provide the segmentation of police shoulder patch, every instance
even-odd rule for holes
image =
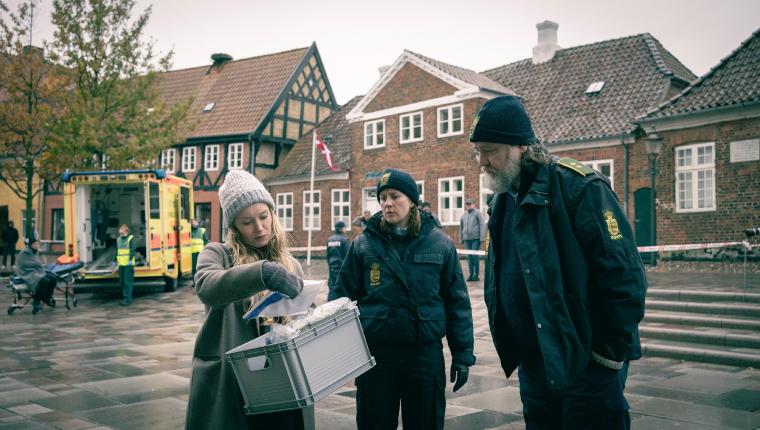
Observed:
[[[575,172],[582,176],[587,176],[596,172],[591,168],[580,162],[574,159],[567,157],[563,157],[557,161],[558,164]]]
[[[623,237],[619,229],[618,223],[611,210],[605,210],[603,214],[609,236],[611,240],[619,240]]]

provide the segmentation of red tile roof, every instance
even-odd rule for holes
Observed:
[[[162,93],[169,104],[175,103],[191,96],[195,97],[188,115],[188,121],[195,121],[195,126],[187,138],[195,138],[244,134],[253,132],[268,112],[310,49],[306,47],[283,52],[227,62],[220,67],[204,66],[167,72],[164,76]],[[203,108],[209,103],[216,103],[211,111],[203,113]]]
[[[760,29],[758,29],[736,49],[702,77],[679,94],[642,117],[642,119],[653,119],[685,114],[721,107],[750,103],[760,102]]]
[[[613,137],[631,131],[636,127],[632,121],[660,103],[668,90],[671,78],[690,83],[697,78],[655,39],[648,33],[559,50],[552,59],[544,63],[534,64],[528,59],[505,65],[482,73],[524,97],[526,108],[529,112],[537,135],[547,144]],[[585,92],[591,83],[605,81],[602,91],[588,96]]]

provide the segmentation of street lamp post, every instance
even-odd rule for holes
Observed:
[[[662,139],[655,131],[645,137],[645,144],[646,150],[650,163],[651,187],[651,202],[650,209],[651,221],[650,239],[653,246],[657,246],[656,231],[656,159],[662,147]],[[651,265],[656,267],[658,254],[656,251],[651,254]]]

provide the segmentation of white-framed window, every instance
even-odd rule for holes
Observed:
[[[612,188],[614,189],[614,160],[610,159],[606,159],[604,160],[582,161],[582,163],[590,167],[600,173],[608,177]]]
[[[332,195],[331,205],[332,204],[332,225],[334,228],[336,221],[342,220],[348,227],[351,223],[350,212],[350,189],[334,189],[331,191]]]
[[[204,164],[204,170],[209,171],[214,171],[218,170],[219,166],[219,145],[208,145],[205,147]]]
[[[463,132],[463,104],[454,105],[440,108],[437,111],[438,137],[444,137],[462,134]]]
[[[460,218],[464,211],[464,176],[457,177],[440,178],[438,182],[439,189],[438,198],[438,216],[442,225],[458,225]]]
[[[376,187],[366,187],[362,189],[362,211],[368,211],[373,214],[380,210],[380,205],[377,198]]]
[[[228,145],[228,149],[227,159],[228,161],[228,167],[230,170],[235,169],[241,169],[243,166],[243,143],[236,143]]]
[[[176,149],[170,148],[171,149],[166,149],[161,152],[161,156],[160,167],[164,169],[169,173],[175,173],[175,167]]]
[[[386,146],[384,138],[385,134],[385,119],[368,122],[364,124],[364,149],[372,149]]]
[[[401,115],[399,118],[399,140],[401,144],[421,141],[423,140],[423,112],[416,112],[409,114]]]
[[[676,200],[676,212],[688,212],[711,211],[716,210],[715,185],[715,147],[714,142],[710,142],[675,147]]]
[[[480,173],[479,178],[479,209],[483,215],[484,222],[488,222],[488,205],[490,197],[494,194],[493,191],[485,186],[485,173]]]
[[[188,146],[183,148],[182,157],[182,172],[188,172],[195,171],[196,167],[196,146]]]
[[[285,231],[293,231],[293,195],[292,191],[287,193],[278,193],[276,196],[276,214]]]
[[[417,188],[419,195],[419,200],[421,201],[425,201],[424,194],[425,196],[425,192],[424,181],[416,181]]]
[[[321,230],[320,215],[320,190],[310,191],[307,190],[303,192],[303,230],[306,231],[310,230],[315,231]]]

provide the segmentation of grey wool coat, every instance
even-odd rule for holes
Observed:
[[[262,275],[262,261],[232,267],[233,261],[225,246],[219,243],[210,243],[199,255],[195,279],[197,295],[205,305],[206,317],[197,337],[193,354],[190,388],[186,418],[186,429],[245,429],[247,425],[243,399],[232,368],[225,361],[225,352],[260,336],[255,320],[242,320],[248,298],[266,288]],[[303,271],[298,261],[294,260],[297,270],[297,275],[303,279]]]
[[[39,283],[46,275],[46,271],[38,254],[35,253],[30,247],[26,247],[18,254],[16,264],[16,274],[22,278],[29,288],[31,294],[35,293]]]

